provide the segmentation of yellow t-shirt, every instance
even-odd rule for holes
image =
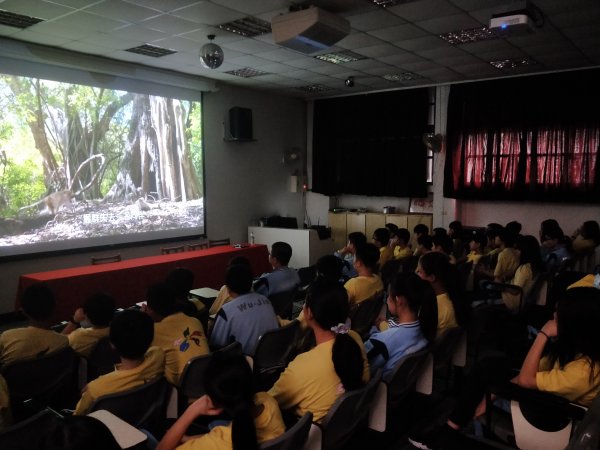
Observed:
[[[472,263],[474,267],[474,265],[478,264],[479,261],[483,255],[474,251],[471,251],[467,256],[467,258],[466,262],[468,263]]]
[[[591,252],[595,249],[596,245],[595,241],[590,239],[585,239],[579,235],[572,241],[572,249],[575,254],[580,255],[584,255]]]
[[[78,328],[71,332],[68,336],[69,345],[80,355],[85,357],[89,357],[91,353],[96,346],[99,340],[109,336],[110,327],[104,327],[102,328]]]
[[[525,263],[527,264],[520,265],[515,272],[514,278],[510,282],[510,284],[518,286],[523,289],[522,295],[524,300],[527,294],[528,289],[530,289],[533,278],[533,274],[530,263]],[[504,290],[502,293],[502,299],[506,307],[513,312],[517,312],[519,311],[521,295]]]
[[[218,313],[222,306],[232,300],[232,297],[230,297],[229,292],[225,284],[220,289],[218,294],[215,300],[211,306],[209,312],[210,316]]]
[[[107,374],[103,375],[89,383],[83,391],[82,396],[78,403],[74,412],[75,415],[82,415],[86,414],[91,406],[99,397],[110,394],[125,391],[141,385],[155,378],[163,375],[164,371],[165,359],[163,350],[158,347],[150,347],[146,353],[144,361],[138,367],[131,369],[119,369],[120,365],[116,365],[116,370]]]
[[[567,289],[577,288],[582,287],[595,287],[594,285],[595,275],[593,274],[588,274],[581,279],[574,283],[570,285]]]
[[[456,320],[455,315],[454,307],[450,298],[447,293],[443,293],[436,296],[437,301],[438,313],[437,335],[440,335],[449,329],[454,328],[459,326]]]
[[[264,408],[260,415],[254,419],[256,430],[258,444],[277,438],[285,432],[285,427],[278,404],[268,393],[262,392],[255,393],[254,402],[258,405],[262,404]],[[210,432],[199,437],[188,441],[177,447],[178,450],[232,450],[232,437],[231,433],[232,427],[231,423],[226,426],[218,426],[213,428]]]
[[[520,255],[518,250],[513,248],[504,248],[498,255],[498,260],[494,272],[494,278],[498,278],[502,282],[506,282],[512,278],[520,262]]]
[[[393,258],[394,256],[394,250],[388,246],[384,246],[379,249],[380,253],[379,259],[378,263],[380,268],[387,262]]]
[[[12,424],[12,420],[9,395],[6,381],[2,375],[0,375],[0,430],[9,426]]]
[[[30,358],[47,354],[68,346],[69,342],[67,336],[55,332],[51,330],[28,326],[29,327],[11,329],[4,331],[0,336],[0,364],[4,364],[15,361]]]
[[[154,337],[152,345],[162,348],[165,354],[165,376],[170,383],[177,385],[182,372],[187,362],[194,357],[209,354],[208,342],[202,325],[199,320],[180,312],[166,317],[160,322],[154,323]]]
[[[547,358],[543,358],[540,362],[538,371],[536,375],[536,383],[539,390],[556,394],[569,400],[589,407],[593,400],[600,393],[600,375],[598,372],[598,367],[595,367],[596,375],[590,382],[590,366],[588,358],[582,357],[568,363],[561,369],[557,361],[553,367],[551,367]]]
[[[363,276],[359,276],[349,279],[344,286],[347,291],[350,305],[356,304],[373,297],[379,293],[383,292],[383,283],[381,279],[378,275],[372,275],[369,277]]]
[[[414,255],[410,247],[407,246],[403,248],[400,248],[400,246],[396,246],[394,249],[394,259],[399,260],[407,258]]]

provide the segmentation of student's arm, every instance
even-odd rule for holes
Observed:
[[[230,332],[230,324],[226,314],[223,309],[220,309],[217,315],[212,332],[210,339],[210,346],[218,348],[226,346],[229,342]]]
[[[296,369],[297,361],[292,361],[280,376],[280,377],[274,385],[268,392],[272,397],[276,399],[279,405],[282,410],[290,409],[296,406],[300,398],[306,382]]]
[[[78,308],[75,312],[72,319],[68,321],[66,326],[61,332],[61,334],[68,335],[80,326],[79,324],[86,319],[85,315],[82,308]]]
[[[534,389],[538,389],[536,378],[542,354],[548,339],[557,335],[557,329],[556,320],[551,320],[546,323],[538,334],[524,361],[519,375],[512,380],[514,382],[518,385],[524,388]]]

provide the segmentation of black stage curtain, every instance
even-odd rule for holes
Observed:
[[[427,131],[428,89],[415,89],[408,91],[397,91],[378,94],[362,95],[334,99],[316,100],[314,110],[313,141],[313,171],[312,190],[330,196],[349,194],[373,196],[422,197],[427,196],[426,173],[426,149],[422,141],[423,134]]]
[[[600,202],[600,164],[598,160],[600,141],[600,69],[463,84],[452,86],[449,99],[447,135],[448,152],[445,164],[444,195],[451,198],[488,200],[528,200],[543,201]]]

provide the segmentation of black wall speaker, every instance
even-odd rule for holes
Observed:
[[[252,111],[251,108],[233,107],[229,109],[229,138],[235,140],[253,140]]]

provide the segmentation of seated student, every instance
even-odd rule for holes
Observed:
[[[202,325],[199,320],[178,311],[174,294],[167,283],[158,283],[148,288],[145,312],[154,320],[154,337],[151,345],[162,348],[165,355],[165,377],[172,385],[177,385],[186,363],[193,357],[209,354],[208,342]]]
[[[340,283],[342,279],[342,275],[344,264],[340,259],[333,255],[323,255],[317,260],[316,265],[316,278],[325,280],[329,281],[333,283]]]
[[[50,319],[53,313],[55,305],[55,298],[49,287],[41,282],[30,286],[24,292],[21,303],[22,309],[28,320],[28,327],[10,329],[3,332],[0,336],[0,365],[23,359],[31,358],[47,354],[68,346],[68,337],[50,330],[51,323]]]
[[[348,241],[345,247],[335,252],[334,255],[341,259],[344,262],[343,277],[347,279],[354,277],[358,275],[354,267],[355,252],[357,247],[361,246],[367,243],[366,240],[366,236],[360,232],[353,232],[348,235]]]
[[[272,245],[269,257],[269,262],[273,268],[272,272],[261,275],[255,284],[255,292],[268,297],[275,294],[291,291],[297,289],[300,284],[300,279],[296,270],[287,266],[292,256],[292,248],[288,243],[282,242],[276,242]]]
[[[190,294],[189,293],[194,287],[194,275],[192,271],[183,267],[179,267],[172,270],[167,276],[165,281],[170,287],[175,297],[175,305],[176,309],[192,317],[197,317],[199,312],[204,312],[205,308],[202,302],[191,302],[189,298]]]
[[[491,256],[500,252],[500,249],[496,242],[496,237],[501,233],[504,228],[499,224],[495,223],[491,223],[486,226],[485,234],[487,238],[487,246],[484,250],[484,254]]]
[[[432,251],[439,252],[444,254],[448,256],[451,264],[456,264],[456,259],[452,253],[454,248],[452,239],[447,235],[436,235],[438,236],[433,236],[432,240],[433,244]]]
[[[4,428],[9,427],[12,423],[12,417],[10,405],[10,399],[9,395],[8,388],[6,381],[2,375],[0,375],[0,431]]]
[[[121,447],[116,440],[109,428],[102,421],[90,416],[65,416],[52,428],[46,431],[41,444],[40,449],[47,450],[121,450]]]
[[[290,411],[300,417],[309,411],[313,413],[313,421],[319,423],[327,413],[337,398],[345,392],[361,387],[364,382],[365,365],[362,354],[363,346],[348,334],[348,329],[344,324],[349,312],[349,307],[346,291],[340,285],[316,282],[308,293],[304,307],[305,320],[314,333],[317,346],[304,353],[299,354],[288,366],[269,392],[278,402],[281,409]]]
[[[232,300],[224,305],[218,312],[210,339],[210,346],[216,348],[224,347],[233,341],[241,342],[244,354],[252,356],[260,336],[269,330],[279,327],[276,314],[269,300],[263,295],[256,293],[251,293],[252,281],[252,275],[249,268],[243,265],[235,265],[228,268],[225,275],[225,282]]]
[[[224,284],[220,289],[218,294],[211,306],[209,312],[210,316],[216,315],[223,305],[227,303],[232,300],[232,297],[230,296],[226,285]],[[231,259],[228,263],[227,268],[234,265],[246,265],[251,272],[251,264],[249,259],[245,257],[239,256]]]
[[[562,264],[564,259],[568,258],[570,255],[569,249],[570,243],[560,228],[553,228],[547,230],[542,237],[541,244],[542,248],[541,253],[546,271],[553,272],[557,270]]]
[[[344,286],[348,293],[348,297],[351,307],[365,300],[370,299],[379,294],[383,291],[383,283],[381,279],[377,274],[377,262],[380,254],[378,249],[372,244],[366,244],[357,248],[355,257],[354,266],[359,276],[349,279]]]
[[[87,299],[82,307],[77,309],[74,314],[72,319],[63,330],[62,333],[68,335],[69,345],[79,354],[85,357],[89,357],[99,340],[108,336],[110,323],[113,317],[115,309],[115,301],[108,293],[98,293]],[[89,327],[79,327],[83,324],[89,324]]]
[[[111,323],[109,336],[111,343],[119,354],[121,363],[116,366],[115,371],[103,375],[89,383],[84,389],[74,412],[75,415],[86,415],[95,400],[102,396],[124,391],[134,388],[164,374],[165,359],[163,350],[158,347],[150,347],[154,334],[154,326],[151,318],[143,312],[138,310],[129,309],[115,315]]]
[[[393,258],[393,248],[390,248],[388,244],[389,244],[390,236],[389,231],[385,228],[379,228],[374,231],[372,238],[373,243],[380,253],[379,257],[378,262],[380,269],[385,263]]]
[[[496,266],[493,271],[482,267],[478,265],[475,270],[478,275],[482,278],[487,278],[499,283],[505,283],[512,279],[519,264],[519,254],[518,250],[514,248],[516,238],[517,237],[503,230],[499,231],[495,239],[496,244],[499,249]]]
[[[472,263],[474,267],[479,261],[484,254],[485,246],[487,241],[486,236],[481,233],[474,232],[471,237],[469,243],[469,249],[470,251],[467,255],[466,263]]]
[[[585,221],[581,227],[574,232],[572,238],[572,249],[574,254],[579,257],[587,255],[595,249],[600,243],[600,226],[597,221]]]
[[[420,235],[417,239],[417,244],[416,248],[414,252],[414,256],[421,256],[430,252],[433,251],[433,240],[432,236],[428,235]]]
[[[405,228],[401,228],[397,230],[394,251],[394,259],[399,260],[407,259],[414,254],[410,247],[410,232]]]
[[[463,240],[463,229],[461,221],[452,221],[448,226],[448,235],[452,240],[453,244],[453,248],[451,253],[457,261],[463,258],[465,254],[465,248]]]
[[[210,361],[203,378],[206,394],[191,404],[164,436],[156,448],[158,450],[230,449],[237,450],[258,450],[259,444],[274,439],[285,432],[285,426],[277,402],[265,392],[254,393],[252,370],[243,356],[222,356],[217,353]],[[196,418],[204,416],[212,416],[226,414],[231,417],[231,422],[226,425],[215,426],[206,434],[191,436],[185,435],[186,431]]]
[[[555,318],[547,322],[538,333],[523,362],[519,374],[515,377],[507,358],[501,355],[491,355],[479,360],[463,384],[463,388],[456,401],[454,409],[445,425],[425,433],[416,433],[408,439],[419,449],[433,449],[456,448],[456,442],[460,437],[458,430],[465,427],[474,417],[482,414],[485,410],[484,396],[489,386],[505,384],[505,389],[510,390],[511,385],[508,380],[523,388],[539,390],[563,397],[570,401],[589,406],[594,398],[600,393],[600,348],[597,344],[597,327],[600,320],[600,291],[590,288],[569,289],[558,303]]]
[[[522,225],[517,221],[512,221],[508,223],[507,223],[505,227],[505,228],[509,234],[510,233],[518,237],[520,236],[522,228]]]
[[[413,229],[413,236],[417,244],[416,248],[413,254],[415,256],[420,256],[418,245],[418,241],[419,237],[424,236],[429,236],[429,228],[427,225],[423,224],[417,224]]]

